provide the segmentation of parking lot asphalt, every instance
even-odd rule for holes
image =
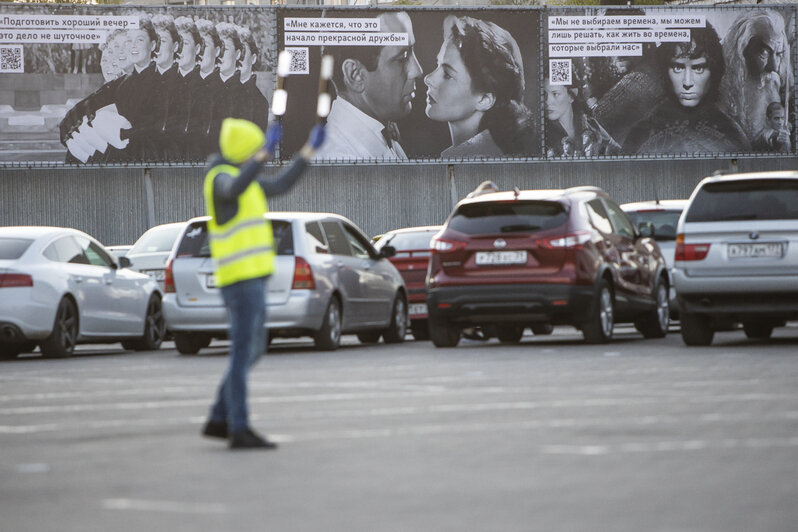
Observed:
[[[308,341],[278,341],[250,374],[251,424],[281,444],[279,450],[230,452],[223,443],[201,438],[198,434],[226,362],[227,344],[216,343],[196,356],[179,356],[168,342],[159,352],[125,352],[117,345],[80,346],[75,358],[49,361],[35,355],[0,364],[0,530],[12,532],[257,530],[302,531],[796,531],[798,508],[798,327],[779,328],[769,342],[747,340],[742,332],[719,333],[712,347],[686,349],[676,331],[663,340],[644,340],[631,329],[618,329],[613,344],[584,345],[578,332],[564,326],[548,337],[525,336],[521,345],[465,341],[456,349],[435,349],[430,342],[367,346],[347,335],[338,352],[315,352]]]

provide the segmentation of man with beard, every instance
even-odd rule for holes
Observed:
[[[705,28],[692,29],[690,43],[663,43],[657,50],[658,66],[664,74],[666,98],[653,112],[649,118],[643,120],[633,127],[622,146],[625,153],[642,154],[704,154],[749,151],[750,145],[741,127],[717,108],[716,101],[719,87],[725,68],[720,41],[713,27],[708,22]]]
[[[398,130],[395,121],[407,116],[412,109],[412,101],[415,94],[415,79],[423,74],[414,52],[415,39],[410,18],[406,12],[386,12],[379,16],[381,32],[406,33],[408,40],[407,46],[332,46],[324,52],[334,56],[334,71],[332,79],[337,95],[332,105],[327,124],[329,139],[316,154],[316,159],[352,160],[357,159],[408,159],[398,140]]]
[[[755,10],[741,14],[730,27],[723,40],[723,50],[728,72],[721,85],[721,107],[729,117],[736,119],[753,143],[766,124],[766,110],[772,102],[786,103],[791,98],[790,83],[792,76],[790,66],[789,45],[782,16],[775,11]]]

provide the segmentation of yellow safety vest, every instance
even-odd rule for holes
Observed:
[[[220,164],[211,169],[205,178],[204,193],[209,216],[208,230],[211,254],[216,263],[216,283],[220,287],[271,274],[274,270],[274,242],[271,223],[263,217],[268,210],[266,197],[260,185],[254,180],[238,198],[238,212],[230,221],[222,225],[217,224],[213,198],[213,185],[215,177],[223,171],[237,178],[241,170],[233,165]]]

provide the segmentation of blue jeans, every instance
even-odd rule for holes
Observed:
[[[265,291],[266,277],[261,277],[235,283],[221,288],[221,293],[227,310],[229,325],[229,337],[231,341],[230,363],[226,373],[219,386],[216,400],[211,410],[210,419],[216,422],[227,422],[229,434],[248,428],[247,390],[247,376],[249,369],[263,353],[266,345],[265,327],[266,313]]]

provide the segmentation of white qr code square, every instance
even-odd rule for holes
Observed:
[[[285,49],[291,56],[289,67],[289,74],[293,75],[302,74],[309,74],[309,47],[286,47]]]
[[[23,47],[20,45],[0,45],[0,73],[24,73],[24,62]]]
[[[549,59],[549,79],[551,85],[572,85],[572,64],[570,59]]]

